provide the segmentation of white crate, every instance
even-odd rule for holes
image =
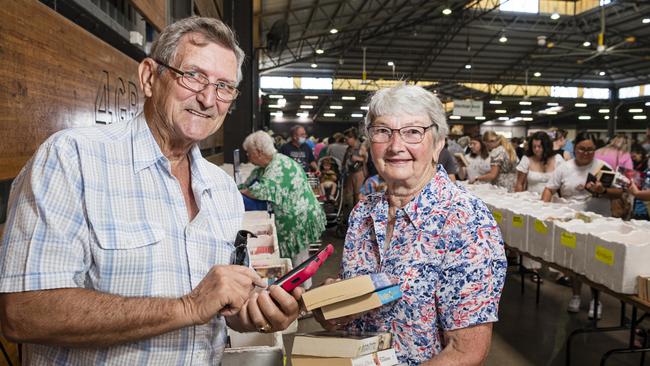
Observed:
[[[284,350],[282,336],[280,332],[266,334],[260,333],[240,333],[228,328],[228,334],[230,338],[231,347],[225,349],[221,364],[223,366],[233,366],[254,365],[259,366],[284,366]]]
[[[536,213],[528,215],[528,244],[527,248],[528,253],[541,258],[546,261],[554,262],[554,237],[555,225],[557,221],[567,220],[575,216],[575,212],[568,208],[559,208],[553,205],[540,205],[540,210]]]
[[[575,219],[565,222],[555,222],[554,229],[553,254],[554,258],[553,262],[559,265],[570,269],[579,274],[585,274],[586,270],[586,248],[587,238],[590,230],[592,230],[592,226],[581,220]]]

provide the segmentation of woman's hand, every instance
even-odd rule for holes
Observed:
[[[628,187],[628,191],[631,195],[632,194],[635,198],[639,192],[639,190],[635,183],[633,182],[631,182],[630,186]]]

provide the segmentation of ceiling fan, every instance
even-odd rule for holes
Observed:
[[[578,56],[576,63],[581,64],[588,62],[600,57],[605,56],[631,58],[643,60],[650,60],[650,56],[646,55],[650,52],[650,48],[620,48],[626,45],[633,45],[636,41],[636,37],[632,36],[625,37],[623,41],[609,46],[605,44],[605,31],[606,27],[605,18],[605,8],[601,5],[601,14],[600,21],[601,29],[597,37],[597,45],[596,49],[586,49],[574,47],[569,47],[556,44],[553,42],[546,42],[544,37],[538,37],[538,40],[543,39],[539,44],[544,45],[549,49],[557,48],[572,51],[564,54],[554,54],[530,55],[532,59],[555,58]],[[645,55],[638,55],[634,53],[645,53]]]

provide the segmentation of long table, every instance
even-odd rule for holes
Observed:
[[[608,359],[615,354],[620,354],[641,353],[641,366],[645,361],[645,353],[650,352],[650,348],[647,343],[647,335],[643,347],[635,347],[634,342],[638,325],[644,318],[650,314],[650,302],[640,298],[636,295],[624,294],[616,292],[598,283],[592,281],[583,275],[575,272],[570,269],[548,261],[516,248],[505,245],[511,253],[515,253],[520,256],[519,267],[519,273],[522,277],[521,284],[521,291],[524,292],[524,276],[528,273],[535,273],[524,268],[521,264],[521,257],[527,257],[551,268],[553,268],[591,287],[594,297],[594,314],[598,314],[598,305],[600,293],[605,293],[617,299],[621,302],[621,308],[620,325],[613,327],[598,327],[598,317],[594,315],[591,327],[578,329],[574,331],[567,337],[566,346],[566,357],[565,362],[566,366],[571,366],[571,342],[574,336],[579,334],[618,331],[630,329],[629,346],[624,348],[611,349],[603,354],[600,365],[606,365]],[[632,315],[628,327],[626,316],[626,305],[632,305]],[[538,281],[536,285],[536,303],[539,304],[540,292],[540,282]],[[640,318],[638,315],[639,310],[645,312]]]

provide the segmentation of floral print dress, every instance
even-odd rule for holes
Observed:
[[[281,257],[291,258],[304,249],[310,244],[318,240],[325,229],[325,215],[308,182],[307,177],[301,165],[290,158],[279,153],[275,153],[270,163],[265,168],[259,167],[254,170],[248,180],[249,184],[248,189],[255,198],[272,202],[274,211]]]
[[[501,187],[506,188],[509,192],[513,192],[516,181],[516,168],[518,164],[518,159],[511,160],[508,154],[503,146],[498,146],[490,152],[490,164],[493,166],[499,166],[500,170],[498,175],[494,182],[495,185]]]
[[[453,184],[442,167],[438,165],[438,172],[416,197],[404,207],[397,209],[393,233],[390,243],[385,243],[389,205],[384,192],[371,194],[357,205],[351,214],[349,227],[344,246],[341,274],[342,278],[380,272],[386,273],[395,281],[400,283],[403,297],[399,300],[370,311],[348,324],[348,330],[390,332],[393,336],[392,346],[403,364],[417,365],[434,357],[444,348],[443,332],[498,320],[498,306],[505,279],[507,266],[501,234],[494,219],[482,201],[461,187]]]

